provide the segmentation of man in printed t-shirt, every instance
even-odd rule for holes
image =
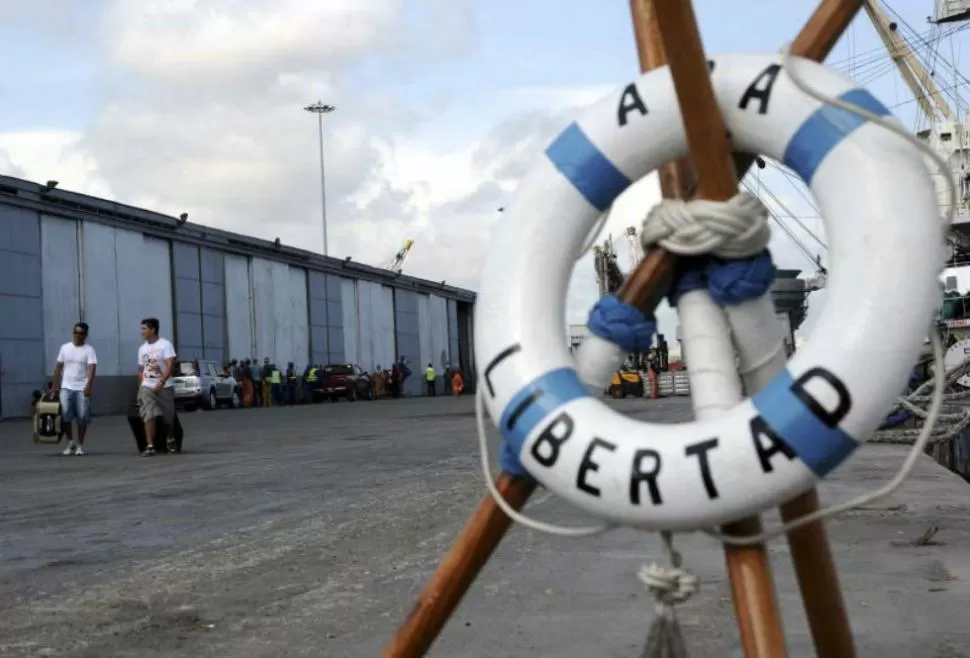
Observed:
[[[176,452],[176,444],[174,435],[175,419],[175,406],[173,384],[171,380],[176,354],[174,347],[169,340],[159,337],[159,321],[155,318],[145,318],[141,325],[141,334],[146,342],[139,348],[138,355],[139,385],[138,400],[139,410],[145,426],[147,447],[142,456],[151,456],[155,455],[156,417],[163,416],[167,431],[167,447],[170,454]]]

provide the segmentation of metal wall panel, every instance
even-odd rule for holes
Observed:
[[[345,354],[346,343],[342,300],[345,296],[344,291],[345,284],[354,282],[332,275],[325,275],[319,272],[311,271],[308,275],[308,301],[310,320],[309,332],[310,336],[310,347],[313,363],[320,365],[345,362],[347,358]],[[352,288],[347,294],[347,298],[354,300]]]
[[[158,318],[160,335],[171,339],[175,330],[172,320],[171,268],[169,246],[166,241],[147,242],[148,238],[141,233],[113,228],[117,285],[117,315],[109,321],[117,326],[119,338],[117,344],[119,364],[118,375],[137,375],[137,352],[142,342],[140,331],[141,321],[148,316]],[[85,313],[85,321],[91,325],[93,335],[95,326]]]
[[[71,339],[73,326],[81,320],[78,227],[75,220],[42,215],[40,219],[41,235],[42,290],[43,304],[43,330],[45,344],[44,373],[51,374],[60,346]]]
[[[366,368],[367,366],[361,363],[362,358],[366,353],[366,348],[361,338],[361,326],[358,308],[367,303],[368,290],[364,287],[364,282],[351,279],[341,279],[340,284],[340,292],[341,296],[340,315],[342,319],[342,328],[341,335],[344,348],[344,359],[350,363],[357,363]],[[336,345],[337,339],[336,334],[331,334],[331,343]],[[338,310],[331,304],[331,312]]]
[[[258,358],[268,357],[278,365],[285,365],[288,361],[293,360],[290,321],[291,310],[290,299],[290,277],[288,264],[253,258],[251,272],[254,294],[255,340]]]
[[[457,305],[454,299],[447,299],[447,314],[449,355],[452,365],[464,368],[460,361],[459,339],[459,335],[457,313]]]
[[[267,308],[271,315],[270,320],[273,327],[272,331],[275,347],[269,355],[282,370],[287,362],[293,360],[292,347],[292,332],[290,320],[291,307],[290,302],[290,282],[289,267],[286,263],[271,262],[271,275],[273,298]]]
[[[119,324],[122,328],[122,336],[126,345],[125,350],[135,348],[133,353],[124,352],[121,355],[121,370],[125,373],[137,374],[137,348],[141,345],[140,328],[140,321],[146,317],[156,317],[159,321],[161,334],[171,340],[175,333],[175,326],[171,249],[171,244],[169,240],[142,235],[141,250],[139,259],[140,267],[152,272],[153,276],[145,278],[137,287],[140,292],[140,299],[131,303],[130,312],[126,314],[124,307],[119,303]],[[120,267],[122,260],[119,256],[118,262]]]
[[[219,250],[202,248],[200,252],[200,278],[203,357],[222,363],[227,363],[227,345],[225,275],[225,254]]]
[[[358,334],[357,338],[358,350],[356,362],[369,372],[373,372],[379,364],[375,356],[375,324],[374,309],[380,295],[380,285],[371,282],[357,281],[357,306],[356,319]]]
[[[307,301],[309,313],[309,328],[310,360],[312,364],[323,365],[329,361],[327,331],[328,322],[327,293],[327,276],[317,271],[309,271],[307,277]]]
[[[276,341],[275,336],[275,323],[273,318],[274,308],[274,289],[272,277],[273,263],[264,259],[254,258],[251,261],[251,274],[253,293],[253,330],[256,358],[261,362],[264,357],[275,358]]]
[[[409,366],[413,375],[405,381],[404,392],[410,395],[422,395],[424,391],[421,374],[421,370],[427,365],[420,362],[421,354],[419,320],[419,309],[418,294],[412,291],[394,289],[394,312],[396,345],[398,358],[403,358]]]
[[[200,260],[198,247],[178,242],[172,242],[172,259],[176,326],[175,331],[175,339],[176,351],[181,359],[199,359],[204,358]]]
[[[450,350],[448,327],[447,299],[436,295],[429,295],[429,309],[431,337],[432,362],[442,375],[444,370],[452,365],[456,365],[457,358],[453,360]]]
[[[253,301],[249,257],[228,254],[224,256],[227,339],[228,355],[230,359],[242,360],[255,357],[256,352],[253,334]]]
[[[45,371],[45,346],[43,324],[41,237],[39,215],[35,212],[0,205],[0,417],[29,416],[31,391],[42,385]]]
[[[308,304],[307,271],[302,268],[289,266],[289,307],[290,355],[288,362],[292,361],[300,372],[307,365],[310,355],[309,316]]]
[[[473,327],[475,310],[473,305],[465,302],[456,303],[459,341],[459,351],[461,366],[465,374],[466,382],[475,383],[477,376],[474,346],[474,332]]]
[[[349,361],[345,348],[346,348],[345,336],[346,332],[343,314],[343,278],[331,275],[327,275],[326,279],[327,293],[327,320],[328,354],[327,363],[343,363]]]
[[[395,348],[393,298],[393,289],[373,282],[357,281],[358,301],[358,317],[360,354],[358,364],[370,372],[380,369],[390,369],[395,361]]]
[[[137,351],[141,343],[140,324],[146,316],[159,319],[161,336],[172,337],[176,328],[174,324],[170,250],[169,241],[145,236],[140,233],[85,221],[80,229],[80,246],[82,269],[81,318],[90,325],[89,341],[98,355],[98,374],[106,376],[137,375]]]
[[[119,321],[119,281],[115,242],[115,228],[92,222],[84,222],[81,228],[81,246],[83,274],[83,318],[90,326],[89,343],[95,348],[98,358],[98,374],[104,376],[117,376],[122,374],[120,349],[121,339]],[[127,278],[140,280],[141,269],[127,274]],[[133,365],[137,359],[137,352],[133,355],[124,355]],[[138,335],[139,327],[135,326],[131,329]]]
[[[425,294],[417,294],[418,312],[418,324],[420,356],[420,368],[422,371],[431,363],[437,371],[441,369],[435,358],[432,340],[432,329],[429,296]],[[415,369],[413,365],[411,369]]]
[[[394,298],[393,288],[388,286],[380,286],[380,292],[376,295],[372,306],[374,325],[373,335],[374,355],[374,362],[389,370],[397,359],[397,345],[395,331]]]

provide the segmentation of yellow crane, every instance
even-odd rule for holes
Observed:
[[[393,258],[384,265],[384,268],[398,274],[402,273],[403,265],[414,243],[413,239],[408,238],[405,239],[401,249],[395,254]]]

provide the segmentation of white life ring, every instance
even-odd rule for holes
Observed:
[[[921,153],[896,134],[802,94],[781,70],[777,55],[730,55],[713,59],[712,84],[736,150],[775,158],[794,170],[811,188],[825,220],[831,262],[827,304],[810,340],[771,384],[718,419],[670,425],[636,421],[610,409],[581,382],[564,337],[566,291],[574,261],[596,220],[629,184],[688,151],[669,69],[659,69],[614,92],[589,109],[554,140],[519,187],[492,238],[475,311],[475,350],[486,406],[508,445],[528,472],[549,489],[592,514],[617,523],[674,530],[708,527],[753,514],[797,495],[836,467],[878,426],[907,379],[937,308],[942,230],[936,193]],[[881,115],[890,114],[883,105],[848,79],[806,59],[791,62],[810,86]]]

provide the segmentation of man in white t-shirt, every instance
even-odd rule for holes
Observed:
[[[96,371],[97,359],[94,348],[86,343],[89,327],[85,322],[79,322],[73,326],[72,341],[62,345],[57,356],[52,379],[52,394],[59,395],[64,432],[68,439],[68,444],[62,455],[84,455],[83,445],[86,437],[87,428],[91,420],[90,399]],[[72,433],[72,422],[78,426],[76,443]]]
[[[176,452],[176,443],[174,435],[175,419],[175,407],[172,377],[176,353],[173,345],[169,340],[159,337],[159,321],[155,318],[145,318],[141,324],[141,334],[145,341],[139,349],[138,354],[139,387],[138,398],[139,410],[145,427],[147,447],[142,456],[151,456],[155,455],[156,419],[159,415],[164,418],[167,430],[167,447],[170,454]]]

